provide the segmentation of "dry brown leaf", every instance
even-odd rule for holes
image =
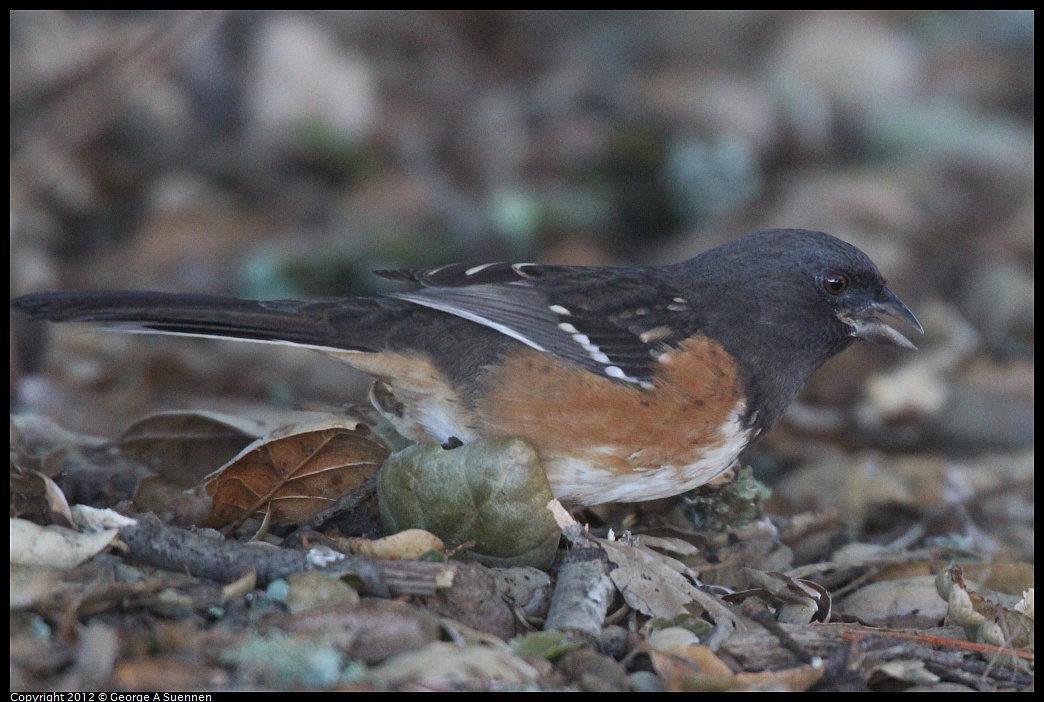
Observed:
[[[283,628],[292,635],[321,641],[344,652],[352,658],[374,665],[394,655],[418,650],[440,638],[440,624],[438,618],[428,611],[407,602],[382,600],[374,598],[364,598],[355,604],[341,604],[322,606],[287,619]]]
[[[844,615],[857,618],[864,623],[884,625],[900,619],[908,624],[911,617],[927,626],[937,625],[946,614],[946,603],[938,598],[934,576],[917,576],[908,578],[866,584],[852,592],[837,603],[836,608]]]
[[[435,535],[422,529],[410,529],[379,539],[349,538],[342,540],[352,553],[380,559],[393,560],[415,560],[422,555],[431,551],[445,552],[445,546],[442,540]]]
[[[231,675],[221,668],[210,666],[202,666],[196,661],[188,660],[171,655],[161,655],[154,657],[122,662],[117,664],[113,672],[112,681],[118,689],[128,691],[181,690],[219,688],[228,685]]]
[[[707,647],[702,645],[692,645],[661,651],[654,651],[650,653],[655,668],[663,680],[668,691],[805,691],[821,679],[825,669],[821,663],[780,670],[751,673],[735,673]]]
[[[188,490],[181,490],[167,481],[157,476],[148,476],[139,483],[131,501],[138,512],[154,512],[164,524],[187,527],[192,526],[202,527],[212,522],[213,500],[207,493],[205,484]]]
[[[268,428],[262,422],[250,417],[203,411],[172,411],[153,414],[132,423],[114,443],[120,452],[146,466],[171,483],[184,489],[196,484],[219,467],[227,463],[248,445],[265,434]]]
[[[69,505],[61,488],[50,478],[38,471],[30,469],[21,469],[12,462],[10,471],[11,515],[25,518],[38,523],[44,524],[57,523],[70,528],[73,524]]]
[[[329,423],[319,422],[287,427],[246,447],[237,457],[209,478],[205,488],[214,501],[213,526],[238,525],[254,514],[261,519],[269,514],[274,524],[299,523],[307,520],[371,478],[388,455],[387,449],[372,438],[367,427],[358,423],[348,426],[335,420]]]
[[[649,651],[654,668],[664,682],[667,691],[721,691],[733,689],[734,672],[707,647],[702,645],[691,645],[662,651]]]
[[[807,665],[774,671],[766,671],[754,673],[738,673],[736,677],[737,689],[745,691],[783,691],[798,692],[807,691],[823,677],[826,668],[821,662]]]

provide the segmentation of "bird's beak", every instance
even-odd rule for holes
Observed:
[[[838,314],[841,321],[850,327],[850,336],[870,343],[886,344],[916,350],[917,347],[902,334],[879,319],[878,315],[882,314],[905,321],[922,334],[923,328],[913,313],[891,290],[884,288],[883,294],[858,311],[845,310]]]

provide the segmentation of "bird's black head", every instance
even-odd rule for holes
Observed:
[[[763,395],[773,422],[816,368],[857,340],[916,348],[905,336],[879,319],[881,314],[901,319],[922,332],[921,326],[910,310],[888,287],[876,265],[859,249],[826,233],[788,229],[760,231],[707,252],[681,265],[700,294],[716,297],[721,303],[707,308],[721,310],[721,317],[703,320],[706,329],[736,357],[749,375],[750,392]]]

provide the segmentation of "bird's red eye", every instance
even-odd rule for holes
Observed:
[[[822,283],[823,287],[830,295],[835,296],[841,295],[847,288],[849,284],[848,278],[841,274],[832,273],[825,275],[822,279]]]

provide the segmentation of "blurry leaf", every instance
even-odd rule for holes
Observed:
[[[969,590],[963,578],[963,568],[952,564],[935,577],[939,595],[947,598],[947,618],[955,624],[962,627],[970,641],[988,643],[999,647],[1032,648],[1034,644],[1034,620],[1019,610],[1019,605],[1009,608],[991,601],[982,595]]]
[[[180,526],[203,526],[211,522],[213,513],[213,499],[207,494],[205,486],[201,485],[189,490],[183,490],[158,476],[147,476],[140,481],[132,499],[135,509],[140,512],[154,512],[164,524]]]
[[[88,448],[102,445],[105,441],[97,437],[72,432],[62,427],[48,418],[32,414],[10,416],[10,441],[12,461],[22,468],[37,470],[50,477],[54,477],[60,471],[61,461],[47,460],[51,454],[71,448]]]
[[[294,617],[285,626],[287,631],[296,636],[305,636],[322,641],[342,651],[354,659],[374,664],[394,655],[419,649],[440,638],[440,621],[426,610],[405,602],[365,598],[355,604],[343,604],[322,606]]]
[[[285,600],[289,612],[294,615],[323,606],[353,607],[359,603],[360,599],[357,591],[339,578],[319,571],[307,571],[289,575],[286,579],[290,587]]]
[[[102,551],[115,541],[118,533],[116,529],[84,534],[59,526],[42,527],[26,520],[11,518],[10,525],[11,553],[10,558],[12,564],[47,566],[55,568],[70,568],[80,564]]]
[[[915,616],[927,626],[936,626],[946,614],[945,602],[941,601],[936,593],[934,576],[918,576],[909,578],[865,584],[836,603],[837,610],[847,616],[854,617],[865,623],[880,625]]]
[[[825,668],[822,663],[775,671],[767,671],[756,673],[735,673],[707,647],[702,645],[691,645],[650,653],[654,667],[660,675],[668,691],[690,691],[694,692],[711,691],[806,691],[822,678]]]
[[[275,524],[298,523],[305,521],[372,477],[387,456],[386,448],[372,439],[366,426],[359,423],[346,426],[343,421],[333,418],[329,421],[318,421],[285,427],[251,444],[229,463],[211,476],[206,484],[207,493],[214,499],[214,523],[219,525],[240,524],[252,515],[262,518],[269,514]]]
[[[557,662],[555,668],[563,675],[570,684],[579,687],[580,691],[601,693],[631,691],[631,687],[624,666],[610,656],[587,647],[580,647],[563,655]]]
[[[114,443],[121,452],[148,467],[158,475],[183,488],[191,487],[234,457],[244,448],[270,429],[255,418],[200,411],[176,411],[157,413],[143,418],[128,427]]]
[[[86,505],[74,505],[71,510],[71,517],[77,528],[87,532],[98,532],[107,529],[115,529],[136,524],[136,519],[125,516],[111,509],[105,509],[97,508]]]
[[[65,586],[61,581],[61,574],[59,570],[49,567],[16,565],[13,561],[10,567],[10,606],[11,610],[20,609],[27,609]]]
[[[559,658],[566,653],[579,647],[581,644],[571,640],[568,633],[558,630],[549,630],[547,631],[535,632],[514,638],[510,642],[510,646],[516,654],[525,658],[534,658],[538,657],[553,661]]]
[[[136,691],[199,689],[222,688],[229,684],[230,673],[216,666],[204,666],[198,661],[167,654],[121,662],[114,667],[112,683],[121,690]]]
[[[488,684],[492,683],[518,685],[537,682],[539,676],[538,671],[507,648],[492,648],[482,645],[470,645],[462,647],[450,642],[435,642],[418,651],[399,655],[389,659],[371,672],[385,685],[397,685],[410,680],[419,684],[440,687],[459,681],[477,681]]]
[[[18,468],[12,461],[10,475],[10,517],[21,517],[40,524],[58,523],[70,527],[74,524],[68,503],[60,487],[47,476],[35,470]]]
[[[652,638],[669,631],[666,635],[683,637],[682,631],[687,632],[690,636],[701,637],[709,635],[713,629],[713,625],[701,617],[685,612],[668,620],[656,618],[650,619],[641,630],[653,632],[648,636],[651,644]]]
[[[924,661],[918,660],[891,660],[871,668],[868,676],[869,684],[877,690],[881,685],[880,677],[884,677],[907,684],[931,684],[937,682],[941,679],[925,667]]]
[[[473,540],[470,552],[482,563],[499,566],[526,565],[542,568],[550,563],[557,549],[560,531],[545,506],[553,497],[536,453],[529,445],[519,439],[490,439],[475,441],[448,451],[437,445],[418,445],[403,450],[389,458],[379,475],[377,485],[382,521],[388,534],[411,528],[425,529],[437,535],[451,548]]]
[[[706,646],[696,644],[664,650],[651,650],[650,655],[654,668],[663,680],[668,691],[716,691],[733,689],[734,672],[722,661]]]
[[[354,538],[343,539],[344,543],[352,553],[380,559],[393,560],[415,560],[422,555],[431,551],[445,551],[445,546],[441,539],[431,533],[421,529],[408,529],[384,538],[376,539]]]
[[[62,523],[71,527],[68,502],[63,491],[51,478],[60,475],[64,466],[67,452],[71,449],[98,446],[103,440],[68,431],[46,418],[36,415],[12,415],[10,419],[10,516],[27,518],[39,524]]]
[[[807,691],[823,677],[825,670],[825,665],[821,662],[793,668],[752,673],[738,673],[736,677],[737,689],[753,691],[785,691],[802,692]]]
[[[257,575],[255,570],[249,570],[234,581],[223,586],[221,590],[220,602],[223,604],[235,599],[243,597],[254,590],[257,585]]]

